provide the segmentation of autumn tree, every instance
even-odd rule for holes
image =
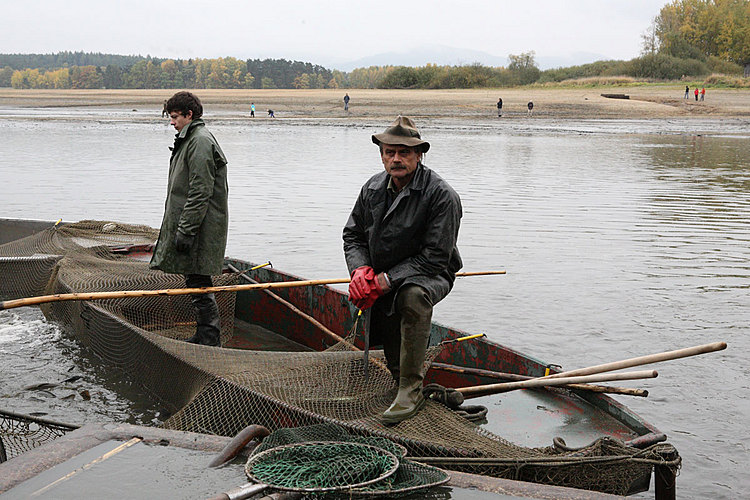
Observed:
[[[294,83],[294,87],[298,89],[310,89],[310,78],[308,74],[304,73],[295,78]]]
[[[91,65],[85,66],[75,66],[70,69],[71,88],[78,89],[93,89],[102,88],[103,84],[103,77],[99,67]]]
[[[60,89],[66,89],[71,88],[72,83],[71,80],[69,70],[68,68],[62,68],[60,69],[46,72],[45,77],[47,84],[47,88]]]
[[[712,56],[738,64],[750,63],[750,0],[676,0],[664,6],[653,22],[652,26],[658,45],[659,52],[677,57],[706,59]]]

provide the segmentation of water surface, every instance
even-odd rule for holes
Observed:
[[[453,292],[435,308],[435,320],[470,331],[486,333],[491,339],[569,369],[711,342],[727,341],[727,351],[658,365],[659,378],[629,385],[649,389],[648,399],[616,397],[667,434],[685,460],[678,482],[679,498],[738,498],[750,488],[745,466],[750,432],[746,423],[750,397],[747,374],[750,312],[750,138],[742,121],[573,121],[515,120],[473,123],[438,120],[418,124],[432,148],[424,161],[458,190],[464,209],[459,244],[467,271],[507,269],[505,276],[458,279]],[[230,233],[227,254],[255,262],[272,261],[275,267],[310,279],[346,277],[340,232],[363,182],[382,167],[370,137],[387,124],[266,120],[248,122],[206,119],[229,159]],[[83,114],[45,122],[6,116],[0,120],[0,178],[4,184],[0,216],[52,220],[104,219],[159,226],[163,209],[169,150],[175,132],[163,123],[125,121]],[[63,421],[123,420],[148,424],[159,421],[159,409],[126,380],[114,374],[32,309],[0,312],[0,395],[4,406],[18,412],[38,412]],[[44,391],[24,388],[45,382],[59,384]]]

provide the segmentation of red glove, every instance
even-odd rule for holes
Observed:
[[[364,298],[355,300],[352,302],[361,310],[365,310],[371,307],[375,302],[379,298],[390,291],[390,287],[384,273],[380,273],[377,275],[374,275],[370,278],[367,274],[367,285],[369,286],[370,292]]]
[[[350,301],[357,305],[357,302],[362,300],[370,294],[371,288],[369,283],[375,276],[373,268],[369,266],[361,266],[353,271],[349,287],[349,291]]]

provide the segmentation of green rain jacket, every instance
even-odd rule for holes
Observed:
[[[159,236],[149,267],[169,273],[213,275],[221,274],[222,270],[228,230],[228,207],[227,160],[215,138],[206,128],[202,119],[196,119],[183,128],[176,136],[170,162],[167,195],[164,215]],[[195,235],[195,241],[189,252],[181,254],[177,252],[174,244],[175,234],[178,230],[186,235]]]

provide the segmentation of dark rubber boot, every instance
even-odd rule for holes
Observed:
[[[401,341],[401,336],[399,331],[398,334],[387,337],[383,342],[383,346],[387,367],[396,384],[399,384],[400,374],[400,363]]]
[[[220,319],[218,306],[215,299],[214,294],[208,294],[195,297],[203,297],[199,301],[194,297],[193,302],[196,307],[196,324],[197,322],[196,334],[187,340],[187,342],[205,345],[216,346],[220,346]]]
[[[199,294],[191,295],[191,300],[196,312],[196,333],[186,341],[188,342],[203,345],[216,346],[220,346],[220,316],[218,307],[215,296],[212,292],[208,294]],[[211,277],[204,275],[186,275],[186,287],[193,288],[209,287],[213,285]]]
[[[400,372],[398,392],[395,399],[391,405],[382,415],[383,422],[390,425],[395,424],[412,417],[425,405],[425,399],[422,393],[422,387],[425,370],[424,364],[430,335],[432,305],[426,291],[419,286],[408,285],[399,291],[397,302],[397,307],[401,317],[401,341],[399,362]]]

